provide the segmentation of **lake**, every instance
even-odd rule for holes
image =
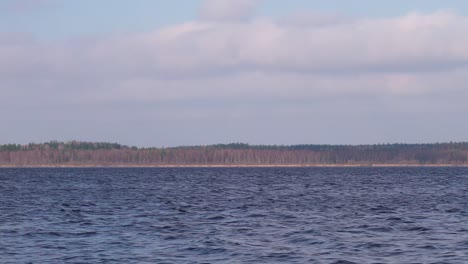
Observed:
[[[0,263],[235,263],[468,263],[468,168],[445,167],[427,168],[396,168],[170,168],[34,169],[0,169]]]

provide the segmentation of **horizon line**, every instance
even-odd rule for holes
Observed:
[[[75,144],[110,144],[125,148],[150,149],[182,148],[193,147],[204,147],[227,146],[234,146],[234,145],[250,147],[285,147],[308,146],[320,146],[343,147],[375,146],[396,145],[418,146],[419,145],[438,145],[461,144],[468,144],[468,141],[453,141],[431,142],[410,143],[406,142],[404,143],[400,142],[372,143],[346,144],[309,143],[291,144],[260,144],[240,142],[219,143],[205,144],[182,145],[168,146],[139,146],[126,144],[122,144],[117,142],[105,141],[70,140],[66,141],[54,140],[38,142],[32,142],[24,144],[16,143],[6,143],[0,144],[0,146],[16,145],[17,146],[41,145],[60,144],[68,145]]]

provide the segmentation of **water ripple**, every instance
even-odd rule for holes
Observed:
[[[468,168],[321,168],[175,169],[0,169],[0,263],[257,263],[332,263],[336,264],[371,263],[468,263]]]

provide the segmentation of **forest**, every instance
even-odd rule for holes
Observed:
[[[207,166],[270,166],[293,165],[297,166],[340,165],[361,166],[384,165],[468,165],[468,142],[437,143],[431,144],[392,144],[358,145],[253,145],[238,143],[197,146],[187,146],[160,148],[141,148],[112,143],[71,141],[67,142],[53,141],[39,144],[33,143],[25,145],[13,144],[0,145],[0,166],[5,167],[65,166]]]

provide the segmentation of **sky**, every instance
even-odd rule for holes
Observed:
[[[130,145],[159,147],[239,142],[254,144],[342,144],[417,143],[468,141],[468,0],[402,0],[386,1],[364,0],[134,0],[0,0],[0,144],[75,140],[117,142]]]

